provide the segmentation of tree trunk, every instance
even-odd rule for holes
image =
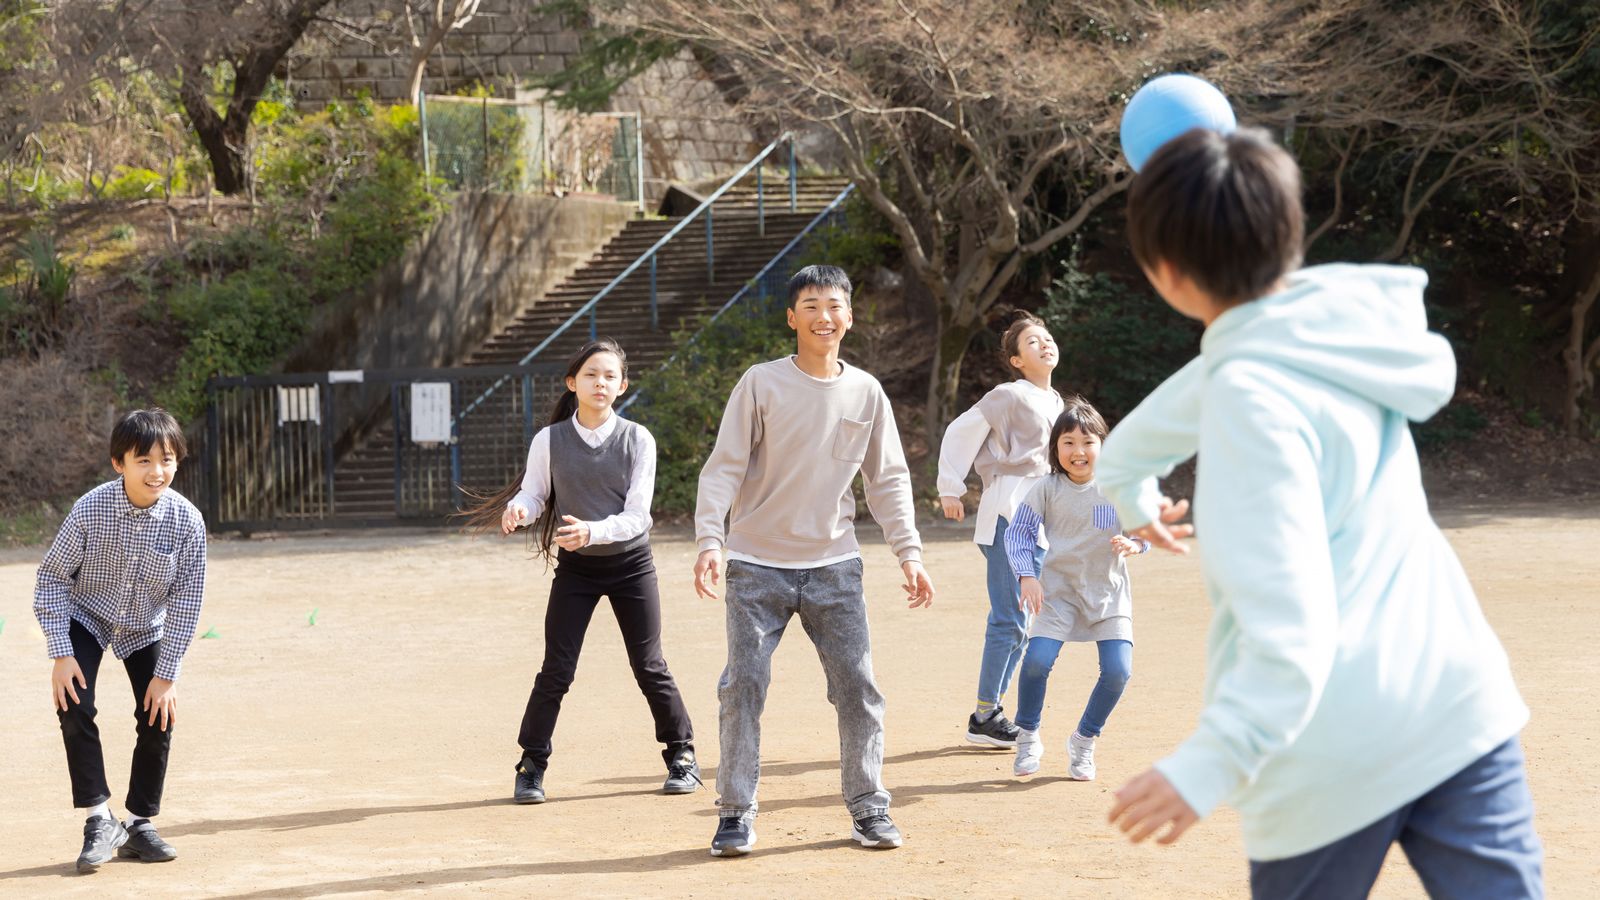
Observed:
[[[1595,380],[1591,370],[1592,358],[1586,351],[1589,313],[1600,296],[1600,266],[1595,266],[1588,285],[1574,300],[1571,309],[1571,321],[1567,344],[1561,355],[1566,366],[1567,384],[1564,412],[1564,423],[1568,435],[1577,436],[1580,430],[1583,398],[1593,393]]]
[[[936,453],[945,427],[956,416],[961,369],[967,349],[978,328],[973,322],[952,322],[945,304],[954,305],[948,298],[935,297],[940,304],[934,357],[931,362],[925,413],[924,430],[931,449]]]

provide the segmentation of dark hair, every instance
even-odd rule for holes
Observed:
[[[1103,417],[1089,402],[1080,396],[1073,396],[1066,399],[1064,409],[1053,426],[1048,442],[1048,462],[1052,472],[1058,474],[1066,474],[1065,468],[1061,465],[1058,447],[1061,437],[1065,434],[1078,430],[1097,437],[1103,441],[1107,435],[1109,430]]]
[[[462,487],[463,493],[479,502],[457,514],[465,519],[465,530],[480,533],[498,526],[505,509],[521,490],[523,476],[520,470],[510,483],[492,495],[483,495]],[[530,550],[549,564],[554,561],[555,555],[551,548],[557,525],[555,489],[553,485],[539,516],[528,526]],[[563,379],[576,377],[590,357],[600,353],[610,353],[617,357],[622,369],[622,380],[627,379],[627,357],[621,346],[611,338],[603,338],[584,344],[569,360]],[[578,404],[576,392],[565,388],[552,407],[546,427],[569,419],[576,413]]]
[[[1028,311],[1019,311],[1016,317],[1004,333],[1001,342],[1001,361],[1006,368],[1014,373],[1014,377],[1023,377],[1023,371],[1011,364],[1011,358],[1020,355],[1020,342],[1023,332],[1032,327],[1046,328],[1044,321],[1039,317]]]
[[[802,290],[808,287],[837,288],[842,291],[847,302],[851,299],[852,286],[848,275],[839,267],[828,265],[810,265],[800,269],[790,279],[788,285],[788,305],[793,308]]]
[[[182,461],[188,454],[181,426],[171,414],[158,406],[146,409],[134,410],[122,415],[111,432],[109,451],[111,459],[120,463],[131,449],[137,456],[144,456],[159,444],[172,452],[178,461]]]
[[[1226,136],[1207,129],[1194,129],[1166,143],[1147,161],[1130,188],[1127,209],[1127,231],[1138,264],[1150,271],[1163,259],[1217,301],[1230,305],[1256,299],[1300,264],[1304,229],[1299,166],[1260,129],[1242,128]]]

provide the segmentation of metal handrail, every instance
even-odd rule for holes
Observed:
[[[793,132],[785,132],[768,145],[672,228],[521,359],[516,365],[526,365],[585,315],[591,315],[597,304],[648,260],[652,263],[652,276],[657,252],[699,215],[711,209],[713,203],[754,169],[759,172],[758,166],[781,145],[788,142],[791,150],[790,169],[790,182],[791,212],[797,204],[796,179],[797,175],[793,157]],[[459,421],[484,402],[507,379],[503,378],[494,383],[456,416],[455,421]],[[712,261],[711,238],[712,214],[708,212],[706,220],[708,268]],[[764,213],[758,203],[758,217],[764,220]]]
[[[773,268],[781,263],[801,242],[842,204],[855,189],[855,183],[850,183],[842,191],[760,270],[757,275],[750,279],[727,301],[710,316],[701,328],[670,355],[655,371],[665,370],[684,351],[690,347],[725,313],[745,297],[754,285],[760,284]],[[618,413],[625,411],[641,394],[631,393],[617,408]]]

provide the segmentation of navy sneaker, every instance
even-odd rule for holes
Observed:
[[[703,783],[701,779],[696,758],[693,749],[683,749],[668,764],[668,774],[662,788],[663,794],[678,795],[694,793]]]
[[[870,813],[853,821],[852,837],[862,846],[869,848],[887,849],[900,847],[903,842],[903,837],[886,812]]]
[[[127,826],[128,840],[118,851],[118,855],[123,858],[138,859],[144,862],[164,862],[176,859],[177,851],[159,836],[152,822],[146,819],[135,822]]]
[[[532,767],[526,764],[519,764],[515,781],[513,800],[519,804],[539,804],[545,802],[546,796],[542,784],[544,770]]]
[[[713,857],[747,855],[755,844],[757,839],[753,824],[753,816],[746,814],[720,817],[718,827],[712,842],[710,852]]]
[[[83,847],[76,863],[78,873],[85,874],[97,871],[100,866],[112,858],[116,850],[128,841],[130,835],[120,822],[105,816],[94,816],[86,820],[84,827],[84,838]]]
[[[996,707],[995,712],[986,720],[980,722],[975,713],[969,716],[965,739],[971,743],[1006,749],[1015,748],[1020,728],[1004,716],[1001,707]]]

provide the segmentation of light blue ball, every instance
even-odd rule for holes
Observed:
[[[1168,141],[1194,128],[1208,128],[1227,135],[1238,127],[1235,115],[1226,97],[1214,86],[1198,77],[1182,74],[1169,74],[1152,79],[1140,88],[1128,103],[1121,120],[1120,137],[1123,152],[1133,170],[1139,171],[1147,159]]]

